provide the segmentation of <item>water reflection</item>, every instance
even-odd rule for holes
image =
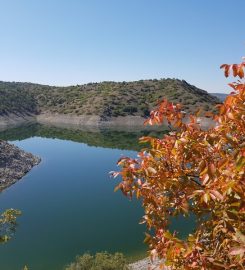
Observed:
[[[42,162],[17,183],[0,194],[0,211],[9,208],[21,209],[23,214],[19,219],[19,224],[15,237],[6,245],[0,247],[0,269],[11,270],[18,270],[28,262],[29,268],[38,270],[47,269],[57,270],[73,260],[76,255],[87,251],[96,252],[106,250],[110,252],[121,252],[130,257],[145,254],[146,247],[143,243],[145,227],[137,224],[144,213],[139,201],[127,201],[120,192],[113,193],[116,182],[109,179],[108,171],[117,170],[116,162],[122,155],[136,157],[136,151],[142,148],[137,139],[142,136],[151,136],[162,137],[164,132],[147,130],[140,131],[104,130],[78,130],[72,129],[32,124],[6,130],[0,133],[0,139],[11,141],[25,150],[41,157]],[[180,218],[173,221],[171,230],[179,230],[183,238],[193,229],[193,219],[186,220]]]
[[[130,131],[125,131],[113,129],[97,129],[83,130],[71,128],[64,128],[44,125],[38,124],[30,124],[18,127],[5,130],[0,132],[0,139],[11,141],[22,140],[27,139],[33,137],[54,138],[76,142],[84,143],[89,146],[93,146],[106,148],[126,150],[132,150],[139,151],[142,147],[138,141],[140,137],[145,136],[161,137],[166,131],[164,128],[163,131],[144,130]]]

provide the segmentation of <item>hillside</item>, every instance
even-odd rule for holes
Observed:
[[[95,115],[100,116],[102,120],[112,117],[133,115],[143,117],[148,116],[151,109],[156,106],[158,100],[166,98],[173,102],[177,102],[183,104],[183,108],[187,113],[192,112],[201,107],[206,111],[213,110],[215,104],[220,102],[216,97],[212,96],[205,91],[197,88],[189,84],[185,81],[176,79],[162,79],[160,80],[143,80],[131,82],[112,82],[90,83],[83,85],[64,87],[58,87],[28,83],[8,82],[0,82],[0,115],[19,114],[39,114],[43,113],[77,115]]]
[[[10,113],[17,114],[27,114],[32,113],[36,114],[37,112],[37,104],[35,99],[34,96],[30,90],[32,85],[27,83],[22,83],[2,82],[0,80],[0,115],[6,115]]]

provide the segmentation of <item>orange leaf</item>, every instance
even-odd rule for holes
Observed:
[[[224,70],[225,74],[225,77],[228,77],[229,75],[230,70],[230,66],[228,64],[225,68],[225,72]]]
[[[235,65],[232,65],[233,72],[233,76],[236,77],[238,73],[238,68],[237,64],[233,64]]]
[[[214,164],[212,163],[213,164],[209,164],[209,171],[212,176],[215,174],[216,170],[216,168]]]
[[[244,73],[243,66],[240,66],[239,70],[238,71],[238,75],[241,79],[244,78]]]

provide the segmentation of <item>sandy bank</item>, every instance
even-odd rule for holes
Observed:
[[[145,120],[145,118],[138,116],[115,117],[109,118],[103,118],[99,116],[95,115],[84,115],[76,116],[78,115],[60,114],[54,114],[44,113],[46,114],[41,114],[36,116],[37,122],[44,124],[63,124],[68,125],[66,124],[77,126],[88,126],[99,127],[132,126],[140,126],[142,127]]]
[[[44,113],[37,115],[16,115],[0,116],[0,130],[2,130],[15,126],[30,122],[60,127],[70,128],[87,129],[94,128],[92,129],[111,128],[115,128],[119,130],[130,130],[157,129],[162,129],[162,127],[156,126],[144,126],[145,118],[138,116],[131,116],[131,115],[123,117],[121,116],[117,117],[105,118],[95,115],[81,115],[59,114]],[[211,126],[214,124],[211,118],[200,117],[199,119],[202,127],[206,128]]]
[[[147,129],[151,128],[155,129],[159,126],[144,126],[145,118],[138,116],[131,116],[131,115],[123,117],[121,116],[104,119],[99,116],[93,115],[81,115],[81,116],[65,114],[51,114],[47,113],[45,114],[41,114],[36,116],[37,122],[42,124],[46,124],[62,126],[62,125],[66,126],[84,127],[110,128],[119,128],[126,129],[130,128],[137,129]],[[199,117],[198,120],[203,128],[211,127],[214,123],[211,118]],[[167,123],[164,124],[167,126]]]
[[[0,130],[5,130],[6,128],[13,127],[24,124],[30,122],[36,122],[36,116],[34,115],[24,115],[10,114],[8,115],[0,116]]]

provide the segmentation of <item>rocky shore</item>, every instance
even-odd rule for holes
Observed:
[[[155,270],[160,270],[160,267],[158,266],[160,262],[159,260],[155,260],[154,262],[150,262],[152,261],[148,258],[146,258],[141,260],[140,260],[133,263],[129,265],[130,269],[131,270],[150,270],[148,269]],[[166,269],[165,267],[164,269]]]
[[[149,258],[145,258],[145,259],[140,260],[133,263],[129,265],[130,269],[131,270],[148,270],[151,265]]]
[[[32,167],[38,164],[41,160],[40,158],[33,155],[22,150],[15,146],[4,141],[0,140],[0,191],[8,187],[16,182],[20,179],[28,172],[32,169]]]

